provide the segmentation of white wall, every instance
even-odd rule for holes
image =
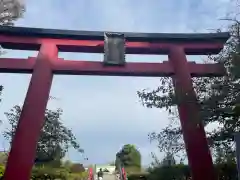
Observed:
[[[101,167],[103,172],[105,168],[106,169],[109,171],[110,175],[111,174],[115,172],[115,166],[111,166],[105,165],[107,166],[102,165],[100,166],[96,165],[96,174],[100,169]]]

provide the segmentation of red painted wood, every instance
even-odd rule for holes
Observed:
[[[88,180],[94,180],[94,177],[93,168],[89,168],[88,171]]]
[[[40,135],[40,131],[44,123],[44,119],[45,111],[50,91],[53,75],[51,67],[51,61],[57,60],[57,50],[56,45],[47,43],[42,45],[35,64],[34,67],[32,76],[28,90],[25,100],[15,136],[13,140],[4,177],[5,180],[26,180],[30,179],[31,170],[34,163],[35,156],[36,152],[36,145]]]
[[[32,38],[20,37],[16,37],[0,35],[0,42],[3,43],[7,42],[12,43],[34,44],[40,44],[44,43],[53,42],[58,45],[80,46],[102,46],[104,45],[104,41],[82,40],[74,40],[68,39],[70,40],[62,39],[53,39],[45,38],[47,39],[41,38]],[[145,48],[143,47],[150,48],[168,48],[172,46],[173,44],[168,42],[166,43],[158,43],[138,42],[126,42],[126,47]],[[214,42],[216,43],[187,43],[181,44],[182,47],[187,48],[194,48],[192,49],[199,48],[206,48],[204,49],[213,48],[221,48],[223,47],[223,43],[219,42]]]
[[[180,118],[186,150],[188,157],[189,164],[191,169],[192,175],[193,180],[212,180],[216,179],[214,172],[214,168],[210,151],[208,145],[206,137],[204,128],[201,121],[200,114],[200,107],[197,103],[196,96],[192,84],[191,75],[190,75],[186,57],[184,51],[181,47],[177,47],[172,48],[169,55],[169,60],[172,64],[175,71],[175,76],[174,81],[176,93],[178,93],[180,98],[183,98],[178,106]],[[192,97],[193,102],[186,101],[185,94],[187,94]]]
[[[23,59],[17,58],[0,58],[0,73],[32,73],[33,71],[33,70],[36,60],[35,56],[34,58]]]
[[[115,66],[105,67],[103,66],[102,62],[79,61],[62,60],[55,63],[53,68],[55,73],[59,74],[88,75],[105,75],[109,76],[113,75],[124,76],[150,76],[154,77],[171,76],[175,73],[170,63],[166,61],[162,63],[126,63],[126,65],[122,67],[113,67]],[[196,77],[197,76],[221,76],[224,74],[224,70],[221,65],[215,64],[197,64],[189,61],[188,65],[191,70],[191,74]]]
[[[174,74],[174,71],[171,65],[167,60],[162,63],[138,63],[132,62],[126,63],[126,65],[122,67],[105,67],[102,62],[84,61],[79,61],[65,60],[61,59],[60,61],[56,61],[52,67],[55,74],[68,75],[95,75],[118,76],[150,76],[155,77],[166,76],[170,76]],[[32,69],[34,65],[36,58],[23,59],[5,58],[0,58],[0,72],[11,73],[32,73]],[[210,76],[222,76],[225,72],[223,67],[219,64],[197,64],[193,62],[188,62],[188,66],[190,73],[193,77]]]
[[[19,44],[17,49],[20,49],[25,50],[29,49],[33,50],[34,45],[39,45],[43,43],[46,43],[51,42],[57,44],[61,51],[74,52],[81,52],[80,48],[84,49],[82,48],[89,49],[84,52],[91,52],[95,51],[90,49],[93,48],[100,47],[101,49],[99,53],[103,53],[104,51],[104,42],[102,41],[79,40],[73,40],[69,39],[69,40],[64,39],[34,38],[19,37],[9,36],[0,35],[0,43],[17,44]],[[132,48],[155,49],[168,49],[173,46],[173,44],[168,42],[164,43],[158,43],[138,42],[126,42],[126,51],[129,51],[127,50]],[[185,43],[180,45],[185,49],[197,49],[201,50],[212,49],[222,49],[223,47],[223,43],[221,42],[217,42],[213,43]],[[27,48],[24,46],[28,44]]]

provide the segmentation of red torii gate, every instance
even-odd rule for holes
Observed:
[[[5,180],[27,180],[30,176],[35,157],[36,149],[36,144],[38,140],[40,131],[44,123],[44,114],[48,100],[53,76],[53,74],[76,75],[93,75],[116,76],[150,76],[154,77],[167,76],[174,77],[175,86],[176,92],[180,93],[182,99],[186,99],[190,96],[193,101],[182,101],[178,106],[183,133],[188,159],[192,174],[193,180],[211,180],[215,179],[214,169],[211,155],[208,146],[204,129],[199,114],[199,106],[196,101],[196,96],[192,86],[192,82],[191,77],[212,76],[220,76],[224,75],[224,68],[218,64],[197,64],[193,62],[187,62],[186,55],[195,55],[218,54],[229,37],[229,33],[193,34],[165,34],[153,33],[149,34],[145,33],[124,33],[127,54],[168,54],[170,60],[162,63],[125,63],[120,66],[105,66],[102,62],[80,61],[68,61],[58,58],[58,51],[65,52],[77,52],[100,53],[104,53],[104,32],[75,31],[46,29],[15,27],[8,27],[2,26],[0,29],[0,43],[2,47],[7,49],[28,50],[39,50],[38,56],[26,59],[6,58],[0,58],[0,73],[31,73],[32,75],[15,136],[13,140],[6,169],[4,176]]]

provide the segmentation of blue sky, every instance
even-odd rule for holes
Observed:
[[[156,152],[161,159],[162,154],[158,152],[156,146],[149,143],[147,136],[149,132],[163,128],[169,123],[167,112],[159,109],[148,109],[143,107],[139,101],[136,91],[146,88],[155,88],[159,83],[158,78],[105,77],[89,76],[55,76],[50,94],[60,99],[48,103],[48,109],[62,108],[64,112],[63,117],[63,121],[67,127],[72,129],[89,159],[88,161],[83,161],[83,157],[72,149],[66,156],[73,161],[87,163],[107,163],[114,160],[116,152],[126,143],[135,144],[139,149],[142,154],[142,162],[146,165],[151,162],[150,152]],[[116,1],[110,0],[43,0],[39,1],[33,0],[25,0],[27,10],[23,18],[16,22],[17,26],[66,29],[75,30],[150,32],[206,32],[210,29],[220,28],[224,23],[217,20],[222,17],[232,8],[228,0],[216,0],[212,1],[206,0],[147,0],[120,0]],[[3,101],[0,105],[0,119],[5,120],[4,112],[5,112],[15,105],[22,105],[30,79],[31,75],[4,74],[0,74],[0,79],[1,83],[5,88],[3,95]],[[102,60],[103,55],[98,55],[74,53],[60,53],[59,57],[75,60],[83,59],[97,61]],[[165,56],[147,56],[127,55],[127,61],[144,62],[160,62],[168,58]],[[4,56],[9,57],[21,57],[36,56],[37,52],[28,52],[10,51]],[[0,136],[0,148],[7,148],[7,142]],[[4,122],[0,130],[7,128],[7,123]],[[199,57],[190,57],[190,60],[199,60]]]

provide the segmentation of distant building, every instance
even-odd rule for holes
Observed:
[[[115,170],[116,167],[112,165],[96,165],[96,172],[98,172],[101,168],[104,173],[112,174],[116,171]]]

